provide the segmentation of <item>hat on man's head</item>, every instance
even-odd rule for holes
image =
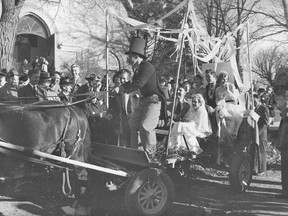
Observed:
[[[130,53],[136,54],[140,56],[141,58],[146,59],[145,53],[146,41],[146,40],[142,38],[137,37],[133,39],[130,45],[129,51],[128,51],[124,53],[128,55]]]
[[[41,71],[38,69],[36,68],[28,71],[28,76],[36,75],[40,75]]]
[[[6,77],[7,75],[7,70],[8,69],[5,68],[1,69],[0,73],[0,77]]]
[[[51,78],[52,78],[48,72],[42,71],[41,70],[40,77],[41,82],[42,81],[47,80],[51,80]]]
[[[80,66],[75,63],[74,62],[71,66],[71,70],[74,68],[80,68]]]
[[[27,74],[25,74],[19,77],[19,84],[26,85],[29,83],[29,78]]]
[[[13,68],[7,73],[7,77],[6,75],[7,79],[8,79],[14,76],[19,76],[19,74],[17,70]]]
[[[58,71],[55,71],[53,75],[58,74],[60,76],[62,76],[62,73]]]
[[[100,76],[95,74],[96,73],[92,73],[92,74],[89,75],[91,76],[84,78],[89,81],[90,79],[92,81],[93,80],[97,81],[95,80],[101,81],[101,77]]]
[[[171,80],[167,83],[172,84],[176,84],[176,80],[174,79]]]

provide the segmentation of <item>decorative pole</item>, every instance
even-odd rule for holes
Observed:
[[[178,66],[176,80],[176,88],[173,97],[173,103],[172,108],[171,119],[170,123],[169,130],[168,138],[166,144],[166,155],[164,156],[167,156],[168,152],[168,144],[170,140],[170,136],[172,128],[172,124],[174,116],[175,105],[176,101],[176,97],[178,88],[180,72],[182,60],[183,50],[185,36],[184,34],[184,30],[187,23],[188,16],[189,10],[188,12],[188,7],[187,5],[187,10],[184,16],[183,25],[183,29],[182,27],[183,32],[182,34],[180,48],[180,52],[178,60]],[[189,0],[187,3],[188,4]]]
[[[246,29],[247,35],[246,33],[247,41],[247,51],[248,59],[249,69],[250,83],[251,87],[250,89],[251,93],[252,105],[252,109],[254,109],[254,99],[253,94],[254,90],[252,73],[251,66],[251,61],[250,48],[250,44],[249,39],[250,41],[249,34],[249,24],[247,21],[246,25]]]
[[[109,108],[109,80],[108,67],[109,67],[108,63],[109,49],[108,45],[109,43],[109,31],[108,20],[109,16],[108,7],[106,10],[106,89],[107,87],[106,92],[106,100],[107,108]]]

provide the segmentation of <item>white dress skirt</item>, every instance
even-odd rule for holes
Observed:
[[[218,105],[216,109],[216,115],[218,126],[218,132],[219,142],[224,142],[235,139],[237,138],[239,128],[243,119],[243,116],[245,111],[245,107],[240,105],[234,104],[229,102],[221,101]]]
[[[197,140],[197,137],[202,138],[209,136],[212,132],[210,120],[207,112],[204,105],[197,110],[190,109],[189,112],[192,112],[192,121],[188,122],[176,122],[174,123],[172,128],[170,140],[168,144],[168,149],[172,151],[180,152],[184,151],[192,152],[196,154],[200,154],[203,150],[201,149],[199,144]],[[185,136],[185,141],[184,139]],[[186,144],[185,142],[186,139]]]

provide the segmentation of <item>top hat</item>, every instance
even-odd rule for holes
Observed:
[[[89,75],[91,76],[84,78],[87,80],[94,80],[101,81],[101,80],[100,76],[96,75],[97,74],[93,73],[91,74]]]
[[[44,72],[44,71],[40,73],[40,80],[43,80],[41,81],[46,80],[51,80],[52,77],[50,76],[48,72]]]
[[[139,37],[135,38],[134,38],[130,45],[129,52],[128,50],[125,54],[133,53],[139,55],[141,58],[146,59],[145,52],[146,40],[141,38],[137,38]]]

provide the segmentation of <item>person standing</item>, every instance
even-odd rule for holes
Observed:
[[[18,73],[15,69],[11,69],[8,73],[6,77],[7,82],[6,83],[5,85],[0,88],[0,101],[6,101],[17,102],[18,100],[18,93],[19,77]]]
[[[276,102],[277,102],[277,106],[281,113],[280,116],[282,117],[280,122],[278,136],[277,148],[281,151],[281,174],[282,192],[280,195],[276,195],[277,198],[286,199],[288,199],[288,168],[287,170],[288,164],[288,141],[287,143],[288,137],[288,132],[287,134],[288,128],[288,91],[286,91],[286,93],[285,97],[281,96],[277,97]]]
[[[60,80],[60,88],[61,90],[59,94],[58,93],[58,97],[61,99],[59,100],[65,104],[71,104],[72,102],[72,98],[71,94],[73,86],[73,84],[70,79],[69,77],[62,77]]]
[[[160,86],[165,96],[166,100],[169,100],[170,99],[169,94],[169,90],[167,86],[167,81],[165,77],[163,76],[161,76],[159,80]]]
[[[205,94],[205,87],[203,85],[203,77],[199,74],[197,74],[194,78],[194,83],[189,93],[191,95],[197,94],[201,94],[204,98]]]
[[[128,63],[132,66],[134,73],[133,77],[132,82],[123,84],[119,89],[119,92],[124,92],[128,94],[139,89],[142,96],[140,99],[140,102],[133,113],[129,121],[130,133],[130,145],[134,148],[138,148],[138,131],[140,134],[141,143],[144,149],[152,158],[156,151],[156,142],[157,144],[155,129],[161,119],[160,125],[164,125],[164,121],[167,117],[166,108],[166,102],[164,94],[160,87],[155,68],[152,64],[146,61],[145,50],[146,41],[141,38],[135,38],[131,45],[129,51],[125,53],[128,55]]]
[[[39,62],[40,66],[40,70],[46,72],[48,72],[48,68],[49,62],[45,59],[47,58],[41,57],[40,56]]]
[[[217,105],[216,102],[215,90],[216,88],[216,72],[210,69],[209,69],[205,71],[205,75],[207,83],[208,83],[205,88],[205,92],[204,96],[206,103],[206,109],[208,113],[211,124],[213,135],[216,136],[217,134],[217,130],[218,130],[216,118],[215,113],[215,109]]]
[[[266,99],[265,102],[269,110],[269,125],[273,125],[274,123],[275,112],[275,108],[277,104],[275,100],[274,92],[272,87],[270,86],[268,86],[266,90],[265,99]]]
[[[4,86],[6,83],[7,70],[5,69],[1,69],[0,74],[0,88]]]
[[[77,92],[78,96],[77,97],[77,101],[82,100],[89,97],[92,97],[92,93],[94,92],[94,88],[99,81],[101,82],[101,78],[97,75],[95,73],[91,73],[90,76],[85,78],[87,81],[87,83],[79,87]]]
[[[258,175],[260,175],[266,172],[267,166],[267,161],[266,163],[267,158],[267,154],[266,150],[268,146],[267,145],[267,131],[269,123],[269,111],[267,107],[261,103],[261,99],[259,98],[258,94],[254,94],[254,103],[255,107],[254,111],[259,115],[258,123],[257,121],[259,132],[259,144],[258,148],[259,152],[259,168],[255,167],[258,171]]]
[[[171,100],[175,99],[174,98],[174,96],[176,89],[176,83],[175,79],[171,79],[168,83],[169,98]]]
[[[42,71],[41,70],[40,77],[38,84],[38,87],[43,91],[41,91],[42,93],[46,92],[46,96],[41,96],[47,100],[60,101],[60,98],[59,98],[57,93],[51,88],[50,89],[51,80],[52,78],[48,72]]]
[[[72,88],[72,93],[76,93],[78,90],[78,88],[84,84],[85,84],[85,80],[84,82],[82,78],[81,79],[80,66],[74,63],[74,64],[71,65],[71,72],[72,76],[71,81],[73,85]]]
[[[29,83],[29,84],[23,87],[18,89],[18,96],[23,103],[31,103],[39,101],[44,100],[46,99],[47,93],[45,89],[39,88],[38,83],[40,79],[40,70],[38,69],[32,69],[34,70],[29,70],[28,74],[30,82]]]
[[[187,91],[184,85],[182,83],[182,85],[180,84],[177,89],[177,91],[175,107],[173,121],[176,122],[183,121],[183,119],[186,114],[189,110],[190,109],[190,105],[187,100],[185,96],[187,93]]]
[[[50,86],[52,90],[58,94],[60,93],[61,89],[60,90],[60,85],[61,73],[57,71],[55,71],[52,77]]]

